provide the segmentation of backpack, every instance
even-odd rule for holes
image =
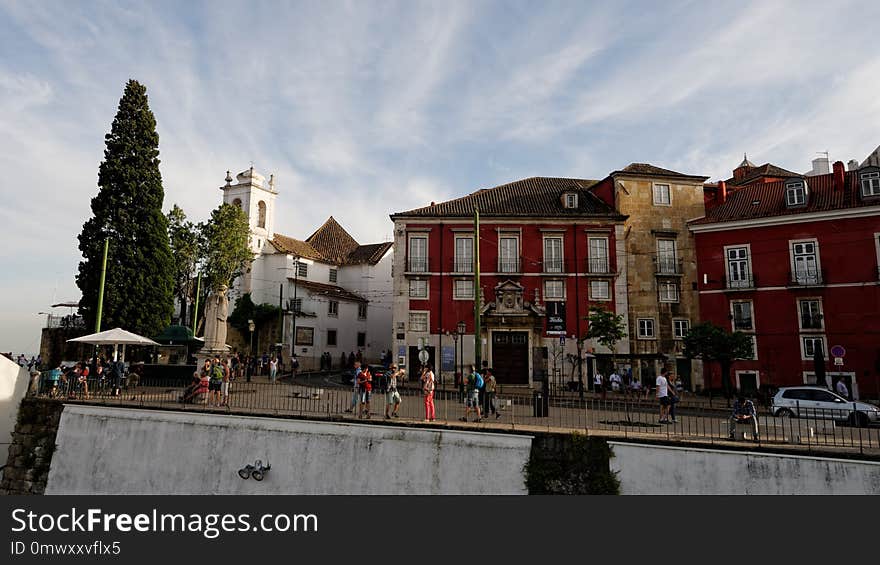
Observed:
[[[480,388],[481,390],[484,386],[484,381],[481,375],[477,372],[474,373],[475,384],[475,388],[479,390]]]
[[[211,380],[220,381],[223,379],[224,375],[223,368],[219,365],[215,365],[212,370],[211,375]]]

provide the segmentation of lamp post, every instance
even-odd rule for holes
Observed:
[[[459,321],[457,325],[457,333],[461,338],[461,342],[462,344],[459,349],[459,369],[461,373],[460,378],[460,383],[464,382],[463,354],[464,344],[464,336],[466,329],[466,325],[464,321]]]
[[[255,328],[255,324],[253,320],[249,318],[248,323],[248,327],[250,334],[250,353],[252,357],[253,355],[253,335]]]

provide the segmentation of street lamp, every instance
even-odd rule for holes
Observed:
[[[252,356],[253,354],[253,334],[255,329],[255,325],[254,320],[250,319],[248,321],[248,327],[250,334],[250,352]]]
[[[464,321],[459,321],[457,325],[457,332],[460,337],[461,335],[462,344],[459,350],[459,367],[461,374],[461,382],[464,382],[463,354],[464,344],[464,336],[466,329],[466,325]]]

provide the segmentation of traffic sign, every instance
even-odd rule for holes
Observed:
[[[422,364],[426,364],[427,363],[429,359],[429,355],[427,350],[422,349],[419,353],[418,355],[419,359]]]
[[[841,357],[839,358],[845,357],[846,351],[844,347],[840,345],[835,345],[830,350],[831,354],[835,357]]]
[[[834,360],[834,365],[837,366],[842,366],[844,365],[844,361],[842,357],[835,357]]]
[[[565,336],[560,336],[559,339],[559,344],[562,346],[566,345],[565,344]]]

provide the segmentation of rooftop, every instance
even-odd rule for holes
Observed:
[[[394,243],[389,242],[361,245],[331,216],[328,220],[304,241],[278,234],[271,241],[272,245],[280,252],[340,266],[362,264],[377,264]]]

